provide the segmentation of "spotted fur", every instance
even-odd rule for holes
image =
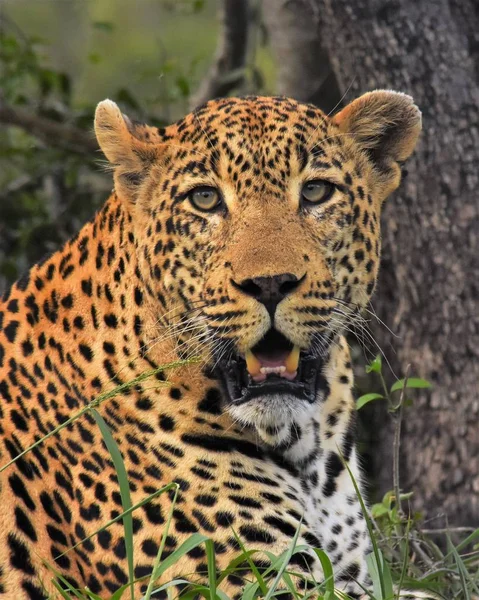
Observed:
[[[59,251],[39,262],[4,295],[0,308],[0,457],[3,465],[100,395],[162,364],[195,355],[200,361],[167,371],[151,378],[122,391],[99,408],[122,452],[135,504],[168,482],[177,481],[180,490],[163,556],[169,556],[191,533],[200,532],[214,539],[218,568],[223,569],[240,550],[233,529],[247,546],[279,553],[286,549],[299,528],[298,543],[326,549],[334,565],[337,587],[358,599],[369,584],[364,557],[370,548],[365,522],[346,464],[360,483],[361,479],[354,443],[353,377],[348,348],[341,333],[373,294],[380,256],[380,209],[384,200],[400,183],[400,164],[411,154],[420,131],[420,114],[408,96],[391,92],[371,92],[331,118],[314,107],[283,98],[252,97],[212,101],[164,130],[130,122],[109,100],[98,105],[95,130],[101,147],[114,169],[115,190],[97,215]],[[93,417],[89,413],[44,442],[0,474],[0,598],[38,600],[53,592],[48,562],[71,583],[106,597],[127,581],[127,560],[121,520],[65,554],[66,550],[122,512],[117,475]],[[228,406],[215,370],[218,361],[253,347],[273,324],[278,330],[300,348],[314,350],[324,363],[316,401],[304,407],[275,398],[269,405]],[[135,577],[150,574],[172,498],[166,493],[134,512]],[[292,272],[302,283],[278,305],[274,317],[254,298],[243,293],[232,282]],[[335,184],[334,195],[325,203],[305,211],[298,205],[302,184],[310,179],[325,179]],[[223,194],[223,209],[202,214],[187,200],[190,189],[199,185],[215,186]],[[205,550],[194,548],[165,574],[165,580],[186,574],[198,581],[206,571]],[[321,581],[323,570],[312,552],[303,552],[292,559],[294,567]],[[238,597],[249,575],[230,574],[221,586],[230,597]],[[138,598],[145,589],[145,579],[136,584]]]

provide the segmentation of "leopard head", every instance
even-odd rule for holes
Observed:
[[[380,256],[380,211],[384,200],[400,183],[401,165],[414,150],[421,128],[421,114],[409,96],[391,91],[374,91],[359,98],[331,118],[315,107],[280,97],[251,97],[214,100],[163,130],[133,123],[112,102],[104,101],[97,108],[95,126],[99,144],[114,168],[115,191],[129,208],[134,226],[135,252],[147,296],[163,327],[175,327],[181,339],[179,346],[201,355],[214,373],[223,382],[227,408],[242,423],[267,425],[300,414],[309,415],[323,394],[323,367],[333,343],[370,299],[375,286]]]

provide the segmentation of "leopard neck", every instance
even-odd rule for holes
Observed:
[[[134,247],[135,241],[131,212],[125,203],[113,193],[103,207],[63,248],[38,263],[8,291],[4,295],[0,307],[8,343],[18,346],[16,350],[5,348],[3,354],[20,357],[39,349],[49,348],[47,370],[58,370],[66,380],[73,382],[87,400],[112,386],[128,381],[166,361],[178,360],[173,345],[154,343],[162,334],[156,325],[158,316],[152,306],[152,293],[146,292]]]

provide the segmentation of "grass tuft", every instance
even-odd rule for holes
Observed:
[[[252,558],[260,550],[247,548],[233,529],[233,534],[241,550],[222,572],[217,572],[214,541],[199,533],[193,534],[164,559],[162,557],[180,486],[172,481],[132,506],[128,477],[121,453],[107,423],[97,410],[101,404],[133,386],[165,370],[178,367],[194,361],[177,361],[150,371],[99,396],[77,413],[0,468],[2,472],[34,448],[89,412],[93,415],[115,467],[120,489],[123,512],[63,552],[61,557],[121,519],[123,523],[129,575],[128,583],[120,587],[108,598],[98,596],[87,588],[77,589],[51,565],[45,563],[53,575],[52,584],[63,600],[121,600],[129,590],[130,600],[134,600],[134,555],[133,512],[163,493],[174,491],[173,497],[157,554],[145,593],[141,600],[153,600],[158,593],[166,591],[169,598],[192,600],[199,596],[212,600],[230,600],[221,589],[221,584],[230,574],[241,576],[246,565],[251,577],[244,587],[241,600],[255,600],[260,597],[272,600],[288,592],[297,600],[350,600],[347,595],[335,589],[334,571],[330,558],[324,550],[303,545],[297,546],[300,525],[289,547],[279,556],[266,552],[271,564],[261,573]],[[408,501],[411,494],[399,492],[399,482],[395,481],[395,489],[385,495],[382,501],[368,510],[348,465],[344,463],[352,479],[367,525],[374,551],[367,557],[369,571],[373,581],[373,592],[369,593],[371,600],[398,600],[400,589],[433,589],[446,600],[479,600],[479,529],[468,528],[431,530],[422,529],[420,516],[404,512],[402,504]],[[159,583],[165,572],[179,562],[188,552],[201,545],[205,547],[207,562],[206,584],[193,581],[185,574],[170,581]],[[302,590],[294,582],[306,575],[288,570],[290,559],[297,552],[314,552],[323,566],[324,580]],[[399,411],[404,405],[403,397],[394,405],[391,400],[392,393],[412,388],[423,388],[428,386],[426,381],[407,377],[388,390],[385,386],[384,395],[365,395],[362,405],[371,401],[384,399],[388,401],[390,410]],[[436,542],[442,535],[448,550],[444,553]],[[370,364],[371,371],[381,374],[381,364]],[[454,545],[452,538],[459,533],[468,535]]]

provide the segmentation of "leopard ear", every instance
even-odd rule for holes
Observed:
[[[406,160],[412,153],[416,145],[421,129],[421,113],[411,97],[405,94],[393,91],[383,90],[377,90],[363,95],[351,103],[333,117],[333,121],[338,125],[341,131],[352,136],[353,140],[365,151],[375,166],[382,173],[389,194],[399,183],[400,177],[400,168],[398,164]]]
[[[118,106],[112,100],[104,100],[98,104],[95,114],[95,131],[99,146],[114,169],[115,189],[120,195],[135,200],[140,185],[154,161],[158,159],[160,153],[158,145],[140,140],[133,135],[134,128],[128,117],[122,114]]]

